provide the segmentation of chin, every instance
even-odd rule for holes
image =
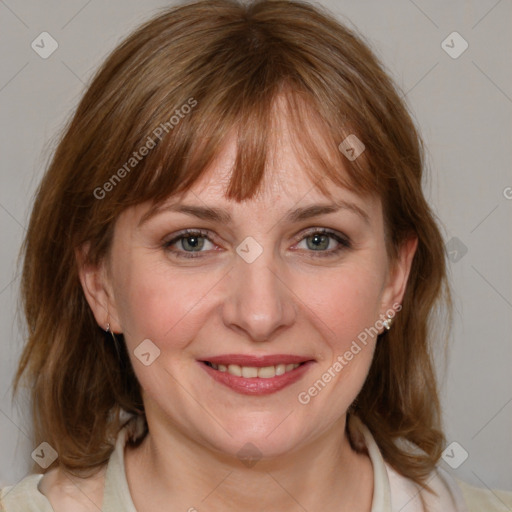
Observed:
[[[257,461],[264,458],[266,459],[280,457],[289,454],[297,447],[301,440],[292,438],[285,432],[284,435],[267,436],[263,434],[257,435],[252,435],[241,433],[236,433],[230,441],[222,440],[223,442],[216,443],[215,440],[211,440],[212,446],[215,450],[227,456],[238,459],[244,464],[249,466],[251,462]]]
[[[216,450],[237,458],[251,455],[253,451],[257,456],[270,458],[282,456],[290,453],[304,442],[304,437],[300,434],[305,428],[298,428],[297,419],[293,420],[291,415],[286,419],[286,414],[282,414],[262,417],[255,414],[250,415],[250,420],[246,416],[238,421],[222,422],[221,417],[219,420],[229,434],[222,430],[222,437],[208,441]],[[211,430],[205,434],[211,434]]]

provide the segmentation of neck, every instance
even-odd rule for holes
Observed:
[[[126,449],[126,472],[134,503],[139,512],[159,509],[189,511],[206,509],[213,512],[243,510],[247,512],[260,511],[306,510],[312,512],[329,509],[339,511],[370,512],[373,486],[373,471],[369,458],[352,450],[345,432],[345,416],[330,429],[305,446],[283,456],[250,461],[227,455],[206,447],[176,429],[158,422],[150,426],[150,431],[140,446]]]

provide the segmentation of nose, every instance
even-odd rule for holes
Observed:
[[[241,332],[250,340],[256,342],[270,341],[288,327],[292,325],[296,318],[297,307],[292,290],[287,286],[285,272],[272,262],[271,251],[265,251],[254,261],[250,264],[239,256],[229,274],[228,287],[225,300],[222,308],[224,324],[229,328]]]

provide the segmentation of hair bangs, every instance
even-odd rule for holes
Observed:
[[[342,123],[336,124],[336,120],[326,119],[320,114],[312,95],[284,79],[262,92],[254,92],[254,96],[233,94],[236,84],[231,88],[225,88],[222,97],[213,86],[204,91],[197,103],[197,110],[184,119],[158,143],[138,168],[118,191],[117,204],[122,203],[126,207],[149,201],[157,206],[172,196],[186,193],[207,173],[232,134],[236,139],[236,156],[226,191],[226,198],[241,201],[252,198],[260,189],[271,157],[275,156],[279,150],[279,143],[283,130],[288,130],[294,153],[303,167],[296,172],[305,171],[314,185],[327,197],[332,198],[332,184],[361,194],[377,192],[376,182],[369,157],[364,153],[352,161],[346,157],[340,148],[340,142],[355,134],[345,114]],[[136,141],[135,147],[140,146],[145,137]],[[163,112],[164,119],[169,117],[169,112]]]

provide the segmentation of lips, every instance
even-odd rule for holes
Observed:
[[[199,362],[202,368],[216,381],[242,394],[261,395],[273,393],[299,380],[315,361],[307,357],[292,355],[283,355],[251,356],[239,354],[230,354],[219,356],[213,356]]]
[[[275,366],[281,364],[298,364],[306,362],[312,359],[312,358],[305,356],[280,354],[260,356],[237,354],[228,354],[226,355],[214,356],[203,359],[204,362],[208,362],[219,365],[221,364],[228,366],[231,364],[248,367],[258,367]]]

